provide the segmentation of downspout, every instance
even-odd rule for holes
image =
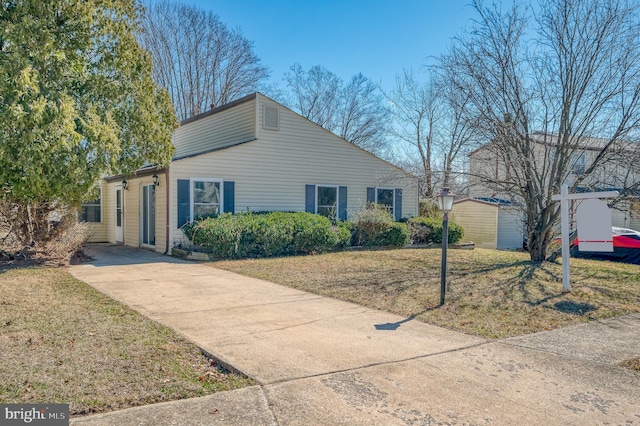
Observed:
[[[165,172],[166,184],[165,183],[166,191],[166,196],[165,200],[166,210],[166,220],[165,218],[166,226],[166,251],[162,254],[167,255],[169,251],[170,240],[170,216],[169,218],[170,210],[170,190],[169,186],[170,184],[169,169],[168,165]]]

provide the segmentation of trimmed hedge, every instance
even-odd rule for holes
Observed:
[[[193,244],[209,250],[215,257],[222,258],[269,257],[302,254],[320,253],[331,250],[336,247],[343,247],[349,244],[351,234],[346,226],[333,226],[328,218],[310,213],[271,212],[264,214],[240,213],[235,215],[227,213],[214,218],[209,218],[184,226],[183,231]]]
[[[324,216],[301,212],[269,212],[232,214],[228,213],[194,222],[183,227],[183,231],[192,244],[203,248],[215,257],[230,259],[268,257],[320,253],[351,245],[360,246],[403,246],[409,242],[416,244],[441,243],[442,227],[442,219],[419,217],[396,222],[387,210],[372,205],[354,214],[353,223],[340,221],[334,224]],[[449,221],[449,241],[453,243],[457,242],[463,237],[463,229],[458,225]]]
[[[442,240],[443,222],[441,218],[436,218],[417,217],[406,220],[409,228],[411,242],[414,244],[427,244],[432,243],[441,244]],[[461,240],[464,234],[464,231],[462,227],[451,221],[448,222],[448,239],[449,243],[455,243]]]

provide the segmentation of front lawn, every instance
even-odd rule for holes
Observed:
[[[65,270],[58,268],[4,268],[0,265],[0,347],[2,352],[0,366],[0,403],[69,403],[71,416],[101,412],[158,402],[199,396],[253,384],[251,380],[243,376],[228,372],[201,354],[197,347],[174,332],[94,290],[89,286],[71,277]]]
[[[640,266],[602,261],[571,259],[572,292],[562,295],[562,272],[560,263],[535,264],[526,253],[479,249],[471,250],[448,250],[448,290],[446,305],[439,308],[441,249],[400,249],[394,250],[349,251],[312,256],[224,261],[212,262],[212,266],[303,290],[418,319],[430,323],[490,338],[502,338],[556,328],[590,320],[640,312]]]

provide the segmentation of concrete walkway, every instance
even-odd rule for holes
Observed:
[[[490,341],[399,317],[391,314],[311,294],[199,264],[182,261],[143,250],[111,246],[92,246],[89,252],[96,260],[69,268],[72,274],[100,291],[185,335],[219,360],[257,380],[261,385],[199,398],[165,403],[75,419],[70,423],[78,425],[480,425],[527,425],[560,424],[569,425],[640,424],[640,373],[614,366],[619,361],[640,355],[640,314],[500,341]]]

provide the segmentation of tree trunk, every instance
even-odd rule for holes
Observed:
[[[543,262],[546,258],[547,244],[542,243],[538,240],[534,240],[533,244],[529,244],[529,251],[531,260],[535,262]]]
[[[19,231],[17,236],[25,247],[34,247],[45,243],[50,240],[55,236],[52,231],[49,221],[49,217],[52,210],[48,205],[38,204],[24,204],[18,206],[17,214],[11,219],[17,223],[16,227]]]

